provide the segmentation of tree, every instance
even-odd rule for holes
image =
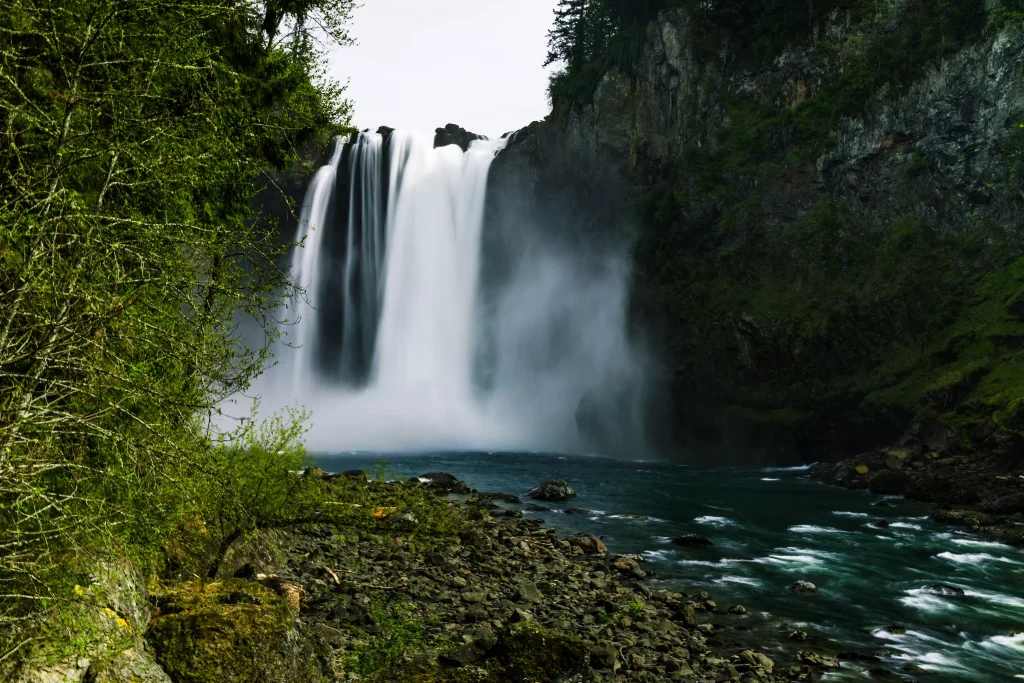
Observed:
[[[343,31],[352,3],[342,0],[273,3],[279,19],[269,31],[263,5],[200,0],[184,3],[167,0],[10,0],[0,18],[0,365],[0,664],[18,649],[39,608],[61,597],[53,576],[95,546],[115,538],[137,543],[158,538],[186,508],[199,515],[205,510],[192,481],[217,471],[217,441],[232,439],[209,428],[221,400],[246,388],[268,360],[267,345],[250,349],[233,335],[235,317],[241,310],[262,323],[268,343],[276,336],[277,304],[292,285],[277,265],[282,248],[249,208],[258,177],[270,168],[288,166],[304,141],[346,131],[350,110],[341,88],[321,80],[320,38],[348,40]],[[293,40],[274,43],[279,25],[291,26]]]
[[[559,0],[559,4],[554,11],[555,17],[554,26],[548,31],[549,43],[549,49],[547,58],[544,67],[560,62],[564,63],[571,68],[575,65],[579,65],[584,61],[586,52],[586,18],[589,4],[588,0]]]

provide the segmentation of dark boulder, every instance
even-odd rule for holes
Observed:
[[[451,493],[464,494],[469,493],[469,486],[464,482],[459,480],[452,474],[441,472],[424,474],[419,478],[423,482],[425,487],[440,493]]]
[[[528,497],[538,500],[553,502],[563,502],[577,496],[575,492],[564,480],[547,480],[527,493]]]
[[[814,594],[818,593],[818,589],[814,583],[802,580],[798,580],[789,586],[788,591],[795,594]]]
[[[906,475],[899,471],[892,469],[886,469],[878,472],[869,480],[869,488],[873,493],[882,494],[899,494],[903,493],[906,482]]]
[[[445,127],[436,129],[434,143],[435,148],[451,145],[457,145],[466,152],[469,148],[471,143],[476,140],[486,139],[484,136],[472,133],[455,124],[449,123]]]
[[[673,539],[673,544],[678,546],[694,548],[705,548],[714,546],[713,542],[699,534],[687,534]]]

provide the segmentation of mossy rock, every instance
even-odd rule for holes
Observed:
[[[174,591],[156,597],[157,611],[147,638],[156,655],[157,661],[176,683],[291,683],[295,681],[314,683],[331,680],[329,656],[323,646],[297,628],[295,616],[286,603],[272,591],[257,583],[234,579],[220,582],[185,584]]]
[[[534,623],[524,622],[511,627],[485,655],[482,660],[473,665],[457,667],[447,666],[435,660],[415,658],[399,669],[380,672],[370,679],[374,683],[586,683],[593,680],[586,646],[578,637],[546,629]]]

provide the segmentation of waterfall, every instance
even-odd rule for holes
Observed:
[[[607,262],[547,247],[535,228],[514,231],[519,257],[502,260],[502,271],[512,275],[482,293],[483,235],[489,170],[508,140],[474,140],[466,151],[455,145],[434,148],[434,139],[416,132],[395,131],[388,134],[361,133],[335,146],[329,163],[316,173],[303,202],[291,270],[303,294],[288,304],[299,315],[275,351],[280,364],[257,384],[267,409],[298,402],[312,409],[314,426],[309,446],[319,450],[523,449],[576,450],[587,448],[577,426],[581,415],[609,434],[631,419],[627,398],[640,377],[627,330],[628,272],[623,258]]]
[[[472,401],[476,299],[481,235],[488,169],[506,141],[475,140],[467,153],[454,145],[435,149],[431,138],[418,133],[395,131],[385,143],[381,134],[361,133],[348,146],[338,143],[329,164],[316,173],[303,206],[299,229],[302,248],[294,250],[292,270],[311,305],[289,337],[297,349],[293,373],[297,385],[332,383],[367,388],[397,397],[465,404]]]

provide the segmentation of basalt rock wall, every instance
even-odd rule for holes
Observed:
[[[516,133],[491,170],[487,276],[497,278],[524,230],[584,250],[628,250],[633,262],[632,318],[638,331],[653,339],[671,388],[664,451],[673,457],[728,462],[792,463],[838,457],[899,440],[916,440],[930,449],[999,452],[1014,462],[1024,451],[1024,358],[1022,216],[1024,202],[1024,23],[1010,4],[975,3],[955,30],[935,18],[923,3],[904,0],[878,16],[839,10],[810,23],[803,35],[769,58],[755,56],[729,33],[681,9],[666,11],[649,24],[641,56],[629,69],[608,71],[587,100],[555,101],[552,115]]]

